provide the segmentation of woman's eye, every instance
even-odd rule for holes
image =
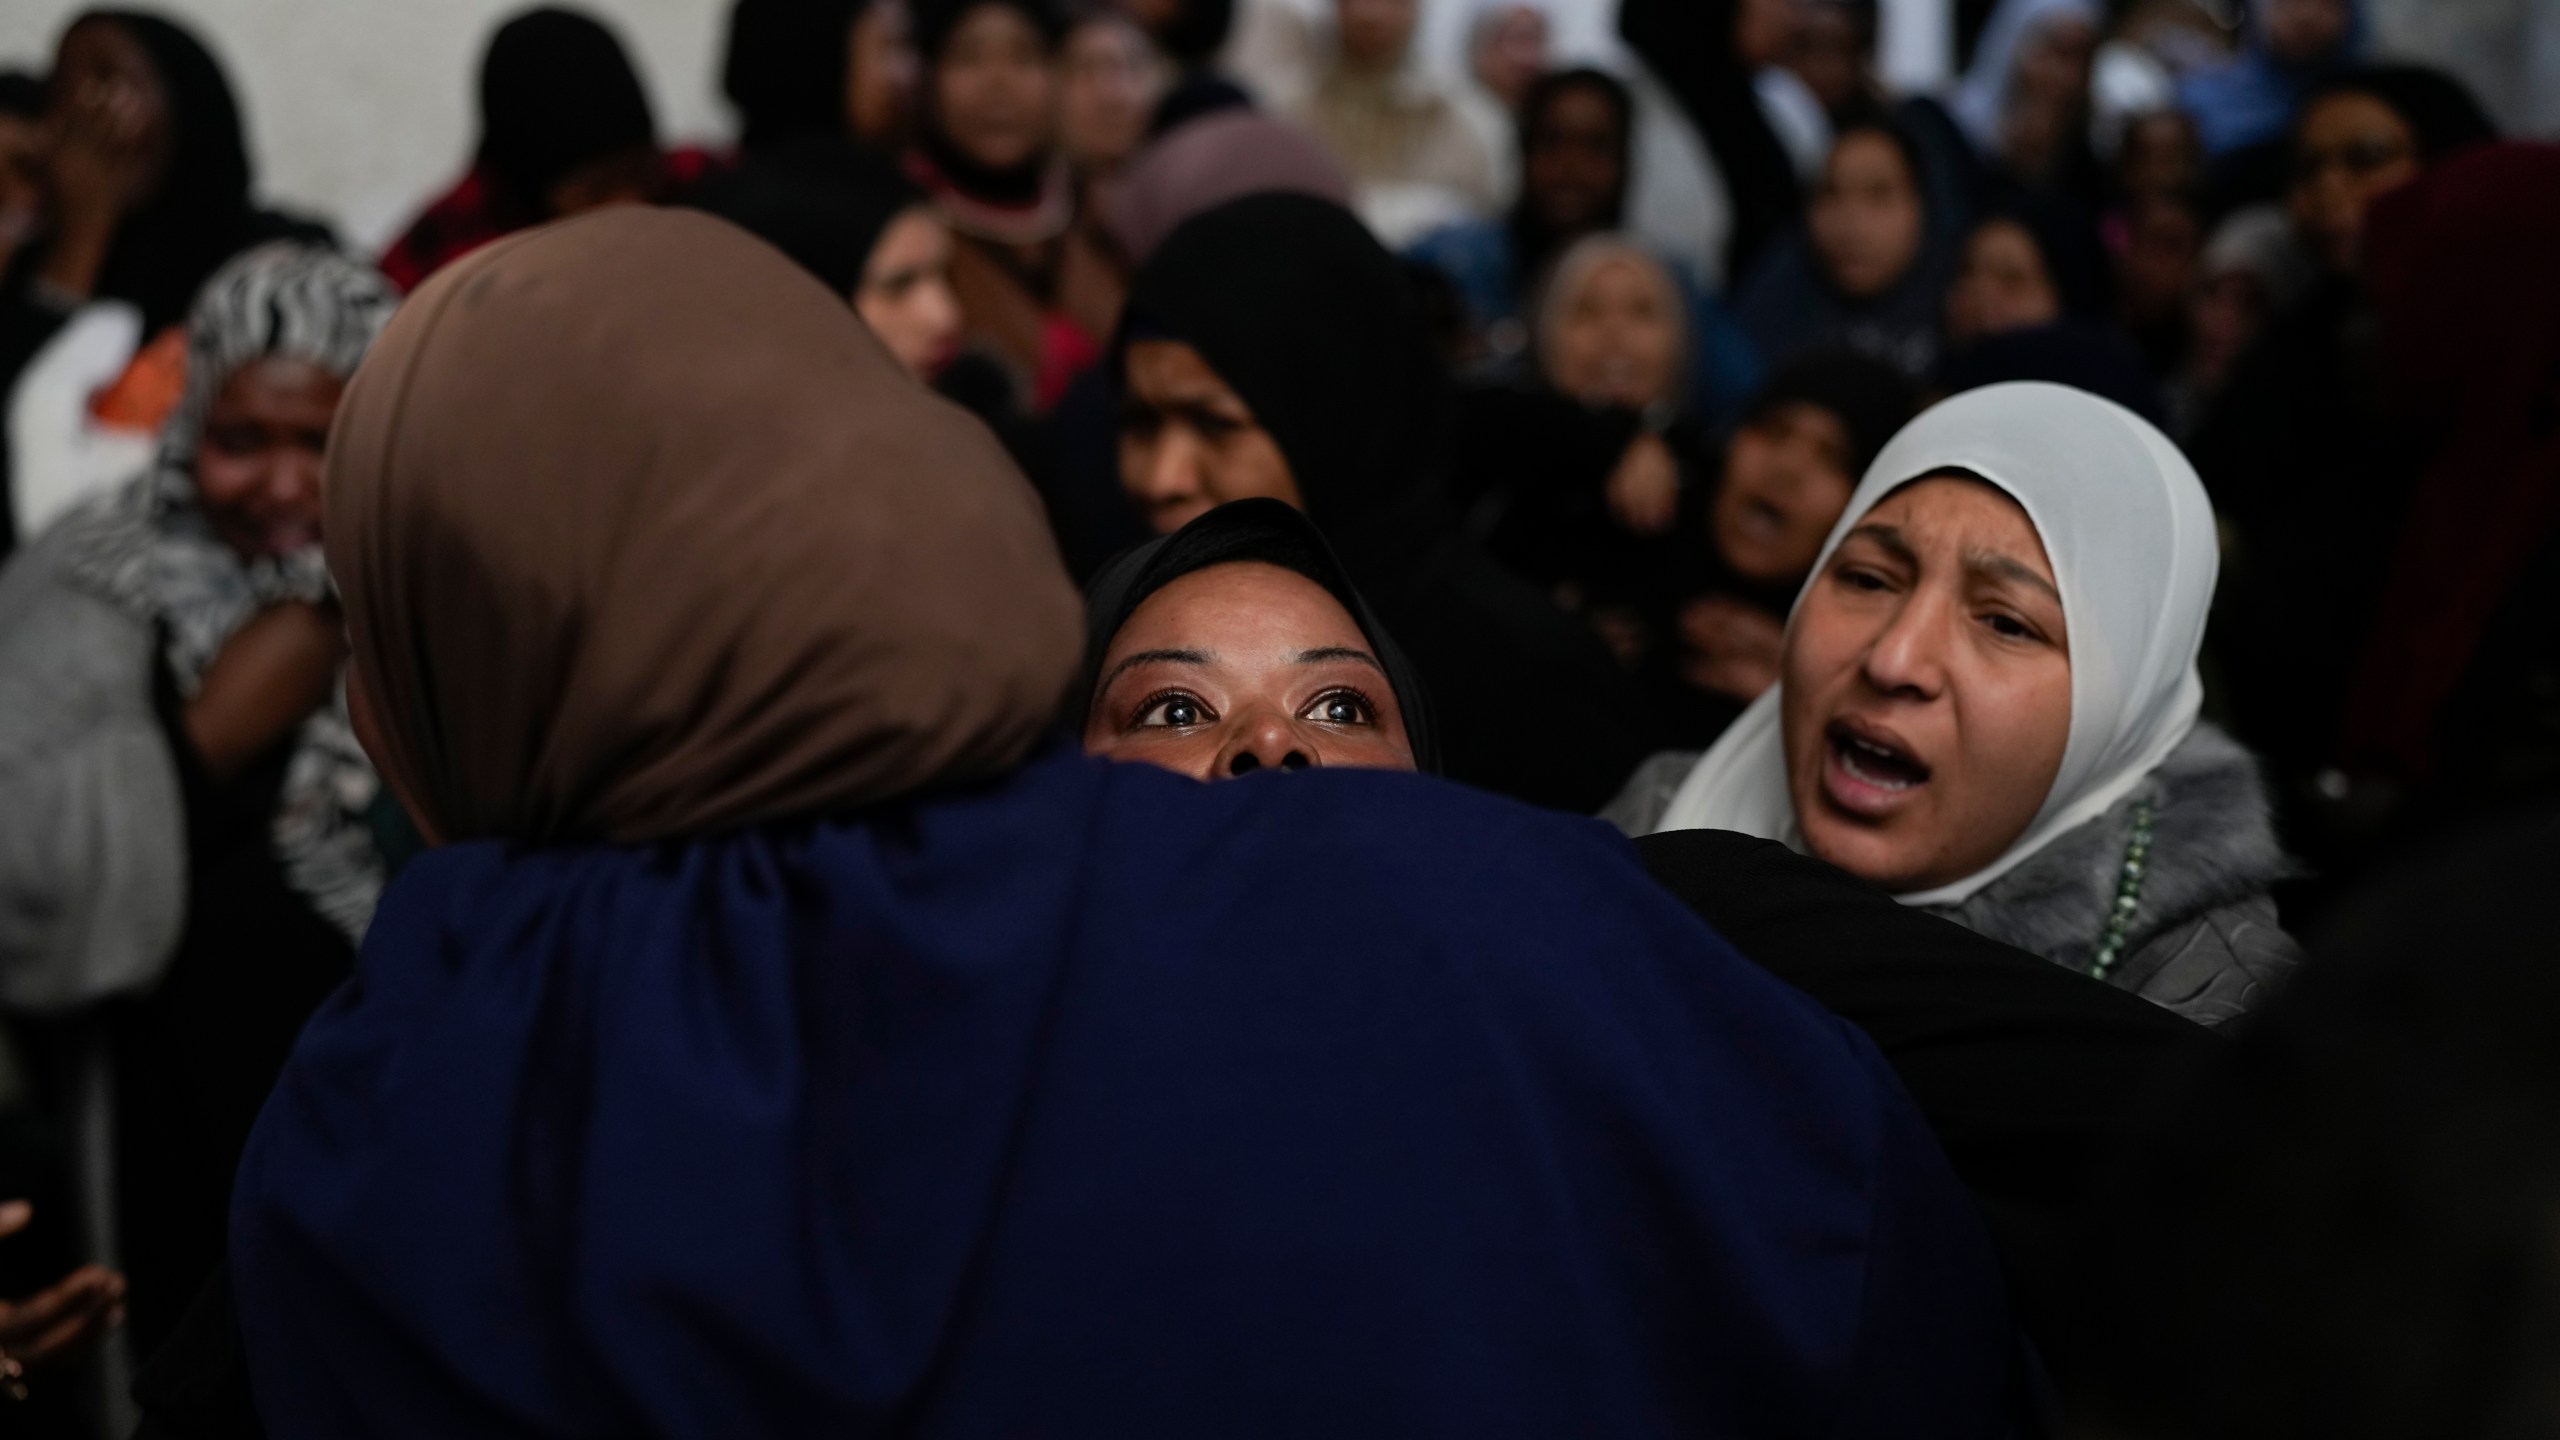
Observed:
[[[1867,569],[1850,567],[1836,571],[1838,583],[1852,589],[1868,592],[1880,592],[1889,588],[1888,582],[1882,575]]]
[[[1133,722],[1136,727],[1191,728],[1207,722],[1213,716],[1197,698],[1187,695],[1173,695],[1160,698],[1146,705]]]
[[[1995,633],[2007,639],[2035,639],[2035,631],[2024,622],[2015,616],[1999,612],[1991,612],[1984,617],[1984,623]]]
[[[1374,712],[1368,701],[1354,692],[1337,691],[1318,698],[1304,714],[1304,718],[1321,723],[1348,726],[1374,724]]]

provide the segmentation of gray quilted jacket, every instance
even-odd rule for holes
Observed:
[[[2166,760],[2105,814],[2067,833],[1963,903],[1934,911],[1977,931],[2084,973],[2091,968],[2111,906],[2138,804],[2154,808],[2154,836],[2137,910],[2110,982],[2207,1026],[2219,1026],[2247,1012],[2281,984],[2300,960],[2299,946],[2281,929],[2270,887],[2292,870],[2274,833],[2270,805],[2253,756],[2219,729],[2201,724]],[[1651,832],[1697,755],[1665,754],[1649,760],[1602,816],[1632,835]]]

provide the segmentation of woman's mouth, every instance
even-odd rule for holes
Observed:
[[[1902,808],[1930,778],[1930,768],[1889,732],[1844,720],[1836,720],[1827,728],[1823,786],[1827,798],[1842,811],[1859,818],[1884,819]]]

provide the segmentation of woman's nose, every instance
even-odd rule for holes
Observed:
[[[1273,714],[1252,719],[1238,731],[1220,758],[1219,772],[1231,778],[1266,768],[1297,770],[1313,767],[1316,763],[1307,749],[1301,744],[1294,728],[1281,716]]]
[[[1943,691],[1945,673],[1941,651],[1949,607],[1922,593],[1906,598],[1868,648],[1861,668],[1869,683],[1882,692],[1920,699],[1934,698]]]
[[[297,448],[285,451],[277,456],[268,473],[266,491],[271,502],[281,505],[297,505],[317,499],[324,467],[321,453]]]
[[[1181,427],[1169,425],[1157,436],[1145,457],[1140,478],[1143,498],[1160,505],[1190,498],[1201,491],[1197,446]]]

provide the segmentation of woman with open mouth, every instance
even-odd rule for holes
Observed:
[[[2031,382],[1990,386],[1941,403],[1904,429],[1869,468],[1790,616],[1778,683],[1706,752],[1664,804],[1614,806],[1610,815],[1635,833],[1707,827],[1781,839],[1918,905],[2211,1025],[2236,1017],[2265,995],[2297,960],[2268,891],[2287,871],[2253,756],[2198,716],[2203,689],[2195,666],[2218,569],[2213,511],[2194,470],[2158,430],[2123,408],[2067,387]]]

